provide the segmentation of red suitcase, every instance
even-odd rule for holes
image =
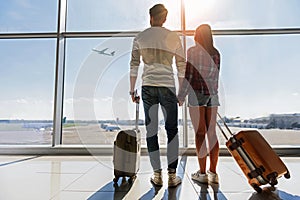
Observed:
[[[231,136],[229,140],[219,122],[217,124],[227,141],[226,144],[227,148],[236,161],[247,178],[249,183],[257,192],[261,192],[262,190],[260,186],[263,185],[270,184],[272,187],[278,183],[277,179],[283,176],[286,178],[290,178],[290,174],[286,166],[280,158],[268,143],[263,137],[257,130],[242,130],[235,134],[232,133],[226,123],[218,113],[219,117],[230,134]]]

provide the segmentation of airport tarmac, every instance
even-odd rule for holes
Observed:
[[[83,124],[85,125],[68,126],[63,128],[63,135],[62,140],[65,145],[73,144],[100,145],[112,145],[114,140],[116,136],[119,131],[105,131],[105,129],[102,129],[99,124]],[[15,144],[26,145],[44,145],[51,144],[52,134],[52,130],[43,130],[25,129],[20,126],[15,125],[12,127],[1,127],[4,125],[0,125],[0,140],[0,144],[5,145]],[[277,145],[300,146],[300,130],[291,130],[269,129],[257,129],[265,138],[271,145]],[[162,145],[166,144],[166,133],[164,129],[164,126],[160,126],[159,131],[159,140]],[[194,146],[194,132],[192,127],[188,127],[188,142],[190,146]],[[146,135],[145,126],[140,126],[139,128],[141,135],[142,145],[146,145]],[[183,127],[179,125],[179,137],[180,145],[183,146]],[[217,134],[221,145],[225,144],[225,139],[221,133],[217,128]],[[230,127],[233,133],[235,133],[241,130],[247,130],[246,128]],[[120,126],[121,130],[133,129],[133,126]]]

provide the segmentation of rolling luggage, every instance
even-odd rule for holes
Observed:
[[[113,158],[114,172],[114,176],[115,176],[113,180],[116,185],[120,177],[124,178],[129,177],[128,182],[131,183],[136,179],[136,175],[139,169],[140,163],[141,141],[140,133],[138,129],[139,111],[139,98],[136,94],[135,97],[137,100],[136,105],[136,109],[135,130],[123,130],[118,133],[115,142],[114,140]]]
[[[290,178],[290,174],[287,168],[283,162],[268,143],[263,137],[257,130],[242,130],[235,134],[232,133],[227,125],[218,112],[219,117],[230,134],[230,138],[229,139],[218,122],[217,124],[227,141],[226,144],[227,148],[236,161],[239,166],[245,175],[248,179],[249,184],[258,192],[262,192],[261,185],[270,184],[272,187],[278,183],[277,179],[283,176],[286,178]]]

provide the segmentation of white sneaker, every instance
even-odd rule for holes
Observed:
[[[197,181],[201,183],[208,183],[208,175],[206,174],[202,174],[200,171],[200,170],[196,172],[191,174],[192,180],[193,180]]]
[[[163,185],[162,174],[161,172],[154,172],[151,178],[150,179],[151,182],[156,186],[161,186]]]
[[[219,182],[218,174],[216,173],[214,173],[208,170],[207,172],[208,174],[208,180],[211,184],[212,183],[218,184]]]
[[[176,173],[168,173],[169,178],[168,179],[168,187],[175,187],[180,184],[181,184],[181,178],[177,176],[176,177]]]

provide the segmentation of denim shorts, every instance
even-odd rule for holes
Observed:
[[[196,106],[204,106],[211,107],[220,106],[218,94],[212,95],[206,95],[202,93],[199,91],[192,91],[194,92],[190,92],[188,96],[188,105],[189,107]]]

